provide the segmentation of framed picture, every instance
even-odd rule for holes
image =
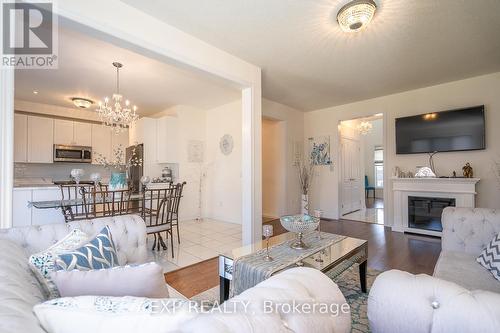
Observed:
[[[313,165],[331,165],[332,163],[330,149],[330,136],[317,136],[319,137],[309,138],[309,149],[310,159]]]

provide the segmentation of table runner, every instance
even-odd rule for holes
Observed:
[[[296,241],[296,239],[289,240],[269,248],[269,253],[273,261],[265,261],[266,252],[265,248],[249,255],[237,258],[233,263],[232,281],[230,287],[230,297],[233,297],[265,280],[276,272],[294,264],[346,238],[345,236],[322,232],[320,240],[318,231],[314,231],[303,235],[303,242],[309,246],[309,249],[299,250],[291,248],[290,245]]]

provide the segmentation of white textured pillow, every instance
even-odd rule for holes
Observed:
[[[55,260],[59,254],[76,249],[88,241],[88,235],[79,229],[75,229],[55,244],[44,251],[30,255],[29,262],[30,267],[39,281],[48,297],[51,298],[59,297],[56,287],[50,278],[50,273],[55,270]]]
[[[489,271],[490,271],[494,278],[500,281],[500,233],[494,237],[488,245],[481,253],[476,260],[484,267]]]
[[[86,333],[90,332],[97,333],[108,333],[112,332],[129,333],[135,332],[139,333],[148,332],[163,333],[180,331],[186,321],[191,319],[197,315],[192,309],[187,300],[173,299],[154,299],[130,297],[82,296],[71,298],[58,298],[34,306],[33,310],[44,329],[50,333]]]
[[[95,295],[104,296],[130,296],[154,298],[168,298],[169,296],[167,287],[164,276],[162,267],[154,262],[144,264],[135,266],[120,266],[107,269],[103,269],[86,271],[76,270],[66,271],[62,270],[52,272],[50,275],[58,290],[61,297],[69,297]]]

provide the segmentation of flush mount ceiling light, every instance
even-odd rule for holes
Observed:
[[[361,30],[369,24],[373,17],[377,8],[376,3],[372,0],[355,0],[348,3],[342,7],[339,11],[337,15],[337,20],[342,30],[346,32],[356,32]]]
[[[70,99],[76,107],[85,109],[89,108],[95,102],[89,99],[77,97],[74,97]]]

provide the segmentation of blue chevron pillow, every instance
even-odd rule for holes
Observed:
[[[55,260],[55,264],[56,270],[65,270],[67,271],[75,269],[82,270],[88,270],[109,268],[119,266],[117,258],[115,246],[108,226],[106,226],[91,241],[77,249],[60,254],[59,254]]]
[[[500,233],[493,238],[493,239],[488,245],[482,252],[476,260],[484,267],[490,271],[496,279],[500,281]]]

